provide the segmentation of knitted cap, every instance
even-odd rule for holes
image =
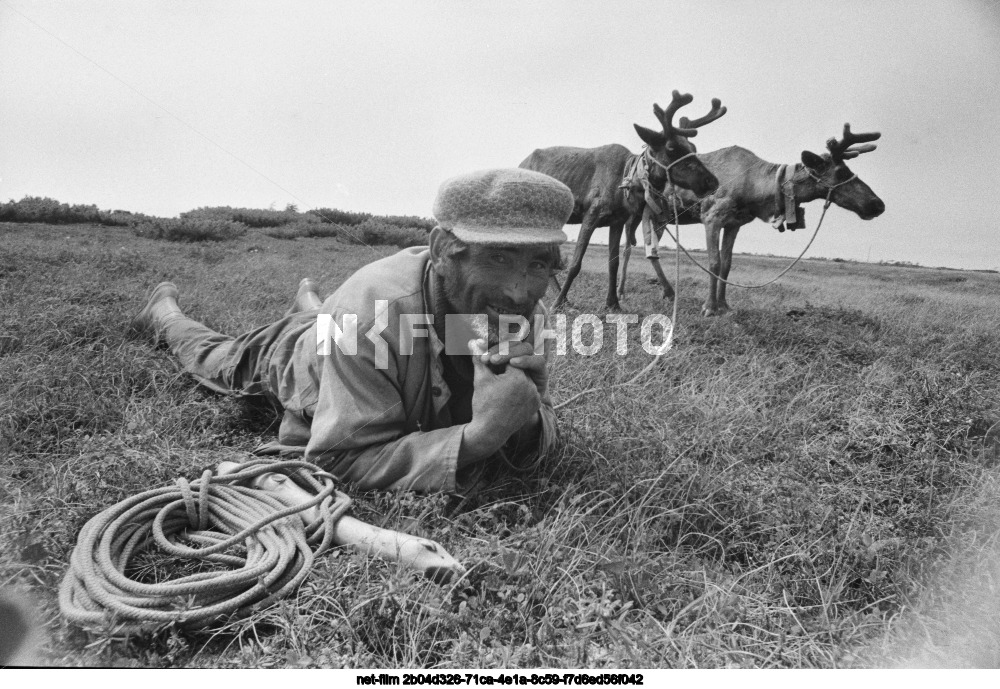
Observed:
[[[502,245],[562,244],[568,238],[562,229],[573,210],[573,195],[567,186],[553,178],[538,172],[518,168],[475,171],[448,179],[440,187],[434,205],[433,214],[438,224],[466,243]]]

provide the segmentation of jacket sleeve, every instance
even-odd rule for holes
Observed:
[[[551,401],[546,394],[540,409],[540,424],[522,428],[510,437],[501,450],[512,466],[527,468],[531,466],[539,459],[554,450],[559,440],[556,417]]]
[[[425,431],[410,427],[406,416],[418,401],[405,398],[399,382],[399,366],[427,365],[423,362],[403,361],[391,331],[383,332],[378,345],[365,335],[371,323],[358,325],[357,355],[344,354],[335,346],[329,354],[320,357],[320,384],[305,459],[322,466],[341,479],[352,482],[362,489],[396,489],[429,492],[455,490],[455,478],[464,425]]]

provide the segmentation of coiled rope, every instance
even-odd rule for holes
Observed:
[[[217,476],[210,469],[192,483],[180,477],[174,486],[147,491],[116,504],[90,519],[81,531],[58,597],[64,617],[84,627],[113,628],[117,633],[153,629],[172,624],[195,627],[242,618],[293,592],[309,573],[315,558],[331,547],[336,522],[351,505],[350,497],[336,489],[334,477],[307,461],[249,460],[238,472]],[[143,583],[125,573],[138,555],[156,550],[178,557],[202,560],[223,567],[154,583]],[[280,472],[316,497],[306,503],[290,506],[267,492],[248,487],[247,483],[267,472]],[[316,506],[320,515],[307,525],[298,513]]]

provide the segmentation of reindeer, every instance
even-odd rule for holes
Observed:
[[[730,272],[733,247],[740,228],[756,218],[770,222],[780,231],[804,226],[800,204],[822,198],[856,214],[863,220],[875,218],[884,212],[885,204],[844,162],[863,153],[875,150],[880,133],[853,134],[846,123],[841,141],[832,138],[827,141],[828,154],[818,155],[807,150],[801,153],[801,164],[781,165],[765,161],[748,150],[736,145],[696,156],[719,180],[718,189],[700,199],[687,190],[674,189],[674,200],[665,195],[647,206],[642,219],[648,243],[658,241],[658,234],[652,231],[654,219],[663,224],[673,222],[673,203],[676,202],[679,224],[704,223],[709,261],[709,295],[702,308],[702,316],[722,315],[730,310],[726,297],[726,281]],[[673,295],[673,290],[661,271],[656,270],[665,297]],[[628,236],[625,258],[626,267],[635,237],[634,232]],[[625,275],[624,268],[620,290],[624,293]],[[651,205],[661,205],[659,216]],[[682,128],[690,125],[681,117]]]
[[[661,192],[668,181],[677,186],[690,190],[698,197],[713,192],[719,183],[695,155],[695,147],[687,140],[697,134],[697,128],[723,116],[726,111],[718,99],[712,99],[712,108],[707,115],[682,127],[672,125],[673,116],[679,108],[692,102],[693,96],[674,90],[671,102],[665,110],[654,104],[654,113],[663,128],[661,133],[634,123],[635,130],[646,145],[642,154],[633,154],[624,146],[611,144],[591,149],[561,146],[536,150],[520,163],[520,167],[544,173],[565,183],[574,195],[574,210],[567,224],[582,223],[573,258],[554,307],[564,304],[571,286],[577,276],[594,230],[599,227],[609,227],[609,280],[607,307],[611,310],[620,310],[616,287],[619,262],[619,243],[626,225],[631,237],[642,218],[646,191],[643,181],[655,192]],[[637,171],[639,175],[630,175],[627,171]]]

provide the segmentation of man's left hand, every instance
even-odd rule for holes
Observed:
[[[516,342],[509,342],[508,354],[499,354],[499,345],[490,348],[489,357],[489,363],[495,366],[502,366],[508,364],[523,371],[534,383],[541,398],[546,400],[547,388],[547,360],[543,354],[535,354],[533,345],[524,341]]]

